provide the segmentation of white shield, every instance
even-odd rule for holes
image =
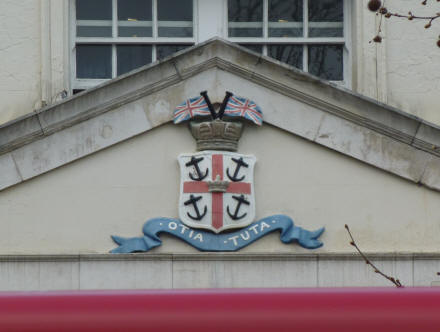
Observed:
[[[207,229],[217,233],[228,229],[244,227],[252,223],[255,217],[255,201],[253,177],[254,167],[256,160],[255,156],[221,151],[204,151],[199,153],[179,155],[178,159],[181,171],[181,178],[179,208],[179,216],[182,222],[190,227]]]

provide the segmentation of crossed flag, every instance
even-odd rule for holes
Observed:
[[[260,126],[262,125],[262,110],[256,103],[244,97],[234,96],[231,92],[227,92],[219,111],[216,113],[213,106],[210,101],[206,91],[202,91],[199,98],[199,96],[188,99],[178,105],[174,111],[173,120],[175,124],[189,120],[195,117],[202,117],[210,115],[212,119],[221,119],[225,116],[232,117],[241,117],[254,123]]]

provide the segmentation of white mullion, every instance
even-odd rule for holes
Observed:
[[[117,4],[117,0],[112,0],[112,34],[113,40],[118,37],[118,19]],[[117,58],[116,45],[113,41],[112,46],[112,78],[115,78],[117,75]]]
[[[117,0],[112,0],[112,36],[113,38],[117,38],[118,36],[118,19],[117,4]]]
[[[303,0],[303,35],[304,39],[308,40],[308,33],[309,35],[308,26],[308,0]],[[308,47],[306,42],[303,46],[303,71],[308,72]]]
[[[270,0],[263,0],[263,38],[267,39],[268,37],[268,1]]]
[[[115,78],[117,75],[117,59],[116,44],[113,43],[111,46],[112,46],[112,78]]]
[[[152,37],[156,39],[158,36],[158,25],[157,4],[157,0],[152,0],[152,7],[153,5],[152,12],[152,18],[153,22],[152,27]]]
[[[158,11],[157,13],[158,8],[157,4],[157,0],[152,0],[152,7],[153,5],[152,12],[152,35],[153,39],[157,41],[158,35]],[[152,62],[155,62],[157,59],[157,54],[156,43],[152,44]]]
[[[261,38],[245,37],[234,37],[228,39],[232,42],[241,43],[253,43],[282,44],[316,44],[337,44],[344,45],[345,41],[344,38],[338,37],[316,37],[312,38],[280,37],[274,37],[265,39]]]
[[[70,79],[71,87],[72,91],[68,92],[72,95],[76,79],[76,2],[75,0],[71,0],[69,3],[70,7],[70,20],[69,24],[70,30],[70,46],[69,50],[70,60],[71,75]]]
[[[194,44],[194,38],[176,38],[164,37],[156,38],[148,37],[135,37],[137,38],[129,37],[120,37],[112,39],[111,38],[91,37],[80,37],[76,39],[77,43],[86,44],[108,44],[112,43],[119,44],[145,44],[162,43],[185,44]]]
[[[352,11],[351,2],[347,0],[344,0],[343,9],[344,20],[343,29],[343,34],[345,41],[343,52],[343,82],[346,87],[351,88],[352,82],[352,71],[351,69],[353,64],[352,57],[352,51],[351,53],[352,46],[351,29],[350,29],[352,21],[351,18]]]
[[[198,1],[194,0],[192,0],[193,6],[193,14],[192,27],[193,33],[192,37],[195,41],[195,45],[196,44],[199,42],[198,39],[198,23],[197,25],[198,19]]]
[[[304,44],[303,47],[303,66],[302,70],[306,72],[308,72],[308,48],[307,44]]]
[[[154,44],[152,46],[152,62],[155,62],[157,59],[157,46],[158,45]]]
[[[308,0],[303,0],[303,34],[304,38],[308,38],[308,4]]]
[[[269,23],[268,25],[268,16],[269,16],[268,12],[269,8],[269,3],[268,5],[269,0],[263,0],[263,37],[262,54],[266,56],[268,55],[268,45],[267,45],[269,33],[268,30]]]
[[[152,12],[152,35],[153,39],[157,41],[158,35],[158,12],[157,0],[152,0],[152,7],[153,5]],[[156,43],[152,44],[152,62],[155,62],[157,59],[157,52]]]
[[[230,38],[229,33],[229,16],[228,18],[229,11],[228,4],[228,0],[223,0],[224,2],[223,6],[224,10],[224,18],[223,22],[225,31],[224,30],[224,35],[226,39],[228,39]]]

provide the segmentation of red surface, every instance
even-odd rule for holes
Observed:
[[[250,183],[240,182],[230,182],[229,184],[226,192],[229,193],[247,194],[251,194],[251,185]]]
[[[331,289],[202,290],[168,291],[152,291],[72,292],[0,293],[0,331],[152,331],[309,331],[400,331],[440,331],[440,290],[433,288],[412,288],[354,289]]]
[[[186,181],[183,185],[183,193],[205,193],[209,192],[208,182],[202,181]],[[247,194],[251,194],[251,184],[244,182],[230,182],[226,191],[228,193]]]
[[[212,224],[215,229],[220,229],[223,225],[223,193],[212,193]],[[215,181],[218,174],[221,180],[223,180],[223,155],[219,154],[213,154],[212,157],[212,180]]]
[[[209,192],[209,189],[208,182],[200,181],[185,181],[183,185],[183,192],[186,193],[205,193]]]

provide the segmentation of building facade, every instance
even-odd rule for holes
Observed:
[[[2,102],[0,106],[0,230],[0,290],[136,288],[261,287],[304,287],[389,285],[389,281],[378,277],[353,249],[344,225],[349,225],[359,245],[383,271],[399,278],[404,285],[429,286],[438,283],[439,259],[440,123],[434,101],[439,89],[437,77],[440,54],[433,33],[411,22],[386,21],[382,26],[387,38],[382,44],[368,43],[376,32],[378,18],[357,1],[277,1],[222,1],[206,0],[182,1],[170,11],[171,1],[75,1],[36,0],[0,3],[3,19],[0,84]],[[141,253],[109,253],[121,244],[110,236],[145,239],[141,229],[146,221],[157,217],[182,219],[179,210],[190,204],[180,198],[182,180],[177,159],[180,154],[194,156],[201,149],[185,123],[172,124],[176,106],[206,90],[216,110],[222,104],[227,90],[254,103],[262,110],[263,126],[256,126],[245,119],[237,153],[256,158],[252,189],[254,216],[249,222],[258,222],[267,217],[281,215],[291,217],[300,234],[325,228],[318,236],[322,246],[312,249],[300,245],[300,237],[284,244],[278,231],[263,236],[264,223],[252,233],[252,224],[218,233],[207,230],[209,236],[231,242],[257,240],[236,251],[228,252],[204,234],[208,247],[201,251],[169,232],[159,234],[162,244]],[[389,1],[405,10],[411,1]],[[175,231],[191,232],[176,225]],[[193,215],[199,210],[183,210]]]

